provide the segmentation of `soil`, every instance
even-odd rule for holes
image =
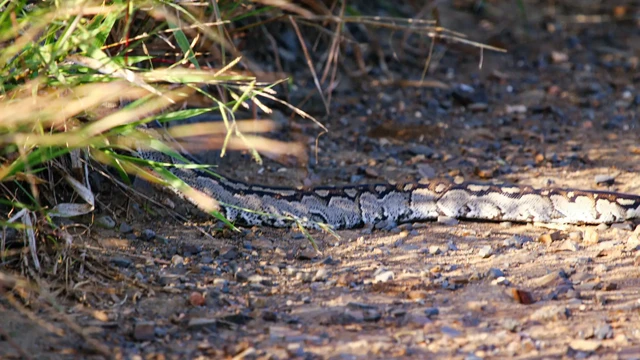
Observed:
[[[244,227],[238,234],[222,228],[218,222],[194,215],[191,208],[174,199],[175,209],[146,211],[141,202],[119,205],[120,190],[107,188],[100,199],[106,205],[91,224],[91,231],[73,239],[85,249],[70,289],[58,301],[65,312],[43,311],[36,315],[64,332],[57,335],[0,299],[0,358],[19,358],[18,348],[36,358],[190,359],[195,358],[319,359],[422,358],[484,359],[499,358],[558,358],[640,359],[640,228],[634,222],[609,226],[568,226],[450,221],[402,225],[386,230],[359,229],[332,234],[311,232],[321,252],[316,252],[300,230]],[[248,153],[235,152],[219,161],[217,153],[201,154],[205,161],[218,163],[221,173],[246,181],[300,187],[316,185],[416,180],[426,177],[605,190],[640,194],[640,95],[637,71],[640,53],[640,7],[600,4],[597,12],[608,16],[601,25],[585,22],[577,15],[596,13],[589,4],[555,5],[551,2],[523,2],[528,9],[525,20],[514,2],[485,2],[485,12],[473,13],[466,1],[438,3],[441,25],[468,35],[474,41],[507,48],[506,54],[455,44],[435,45],[426,82],[419,83],[429,48],[422,38],[375,29],[385,55],[383,64],[371,48],[371,77],[342,76],[332,98],[331,116],[325,116],[317,96],[301,108],[315,115],[331,131],[319,137],[320,129],[309,120],[293,119],[283,110],[278,114],[286,125],[272,137],[306,144],[310,157],[301,167],[285,158],[265,158],[263,165],[251,161]],[[293,104],[314,89],[304,67],[299,67],[299,94],[290,93]],[[101,229],[95,222],[106,215],[118,224],[112,229]],[[628,15],[616,19],[623,7]]]

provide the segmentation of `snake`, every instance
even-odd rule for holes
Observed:
[[[336,230],[371,226],[378,227],[387,227],[404,223],[432,221],[444,218],[498,222],[576,224],[608,224],[640,218],[640,195],[596,190],[584,190],[564,188],[535,188],[531,186],[469,182],[458,183],[444,179],[394,184],[363,184],[339,186],[325,186],[308,189],[264,186],[235,180],[198,168],[179,166],[195,160],[190,154],[182,154],[182,159],[154,151],[137,149],[138,156],[143,159],[173,165],[166,168],[188,186],[217,201],[219,213],[232,223],[251,226],[288,227],[297,224],[316,229],[329,227]],[[174,189],[175,193],[201,207],[199,202],[184,193]]]

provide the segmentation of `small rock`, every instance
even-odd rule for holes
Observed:
[[[426,299],[428,296],[428,292],[427,292],[423,290],[412,290],[407,293],[407,297],[412,300],[419,300]]]
[[[506,105],[505,110],[507,114],[525,114],[527,111],[527,107],[524,105]]]
[[[330,275],[329,271],[326,270],[328,269],[323,268],[319,268],[321,269],[318,269],[314,276],[313,275],[312,281],[316,282],[320,281],[320,282],[324,281],[328,280],[327,279]]]
[[[503,276],[501,276],[491,281],[492,285],[509,285],[509,281]]]
[[[297,258],[301,260],[311,260],[317,257],[319,255],[318,254],[314,249],[308,248],[310,249],[305,249],[301,251],[297,254]]]
[[[142,231],[140,235],[140,239],[144,241],[151,241],[156,238],[156,234],[153,230],[149,229],[146,229]]]
[[[528,236],[519,235],[515,235],[505,240],[504,239],[503,246],[508,247],[514,247],[519,249],[522,248],[525,243],[533,241],[532,240],[532,238]]]
[[[615,176],[609,175],[596,175],[594,179],[594,182],[598,185],[603,185],[610,186],[614,184],[615,180]]]
[[[613,330],[610,324],[603,324],[598,326],[598,327],[594,329],[594,335],[597,339],[601,340],[614,338],[613,337]]]
[[[521,328],[521,324],[518,320],[511,318],[506,318],[501,321],[501,326],[505,329],[511,332],[516,332]]]
[[[254,284],[262,284],[269,281],[268,280],[268,279],[258,274],[253,274],[248,277],[248,282]]]
[[[299,270],[299,269],[296,268],[291,266],[287,266],[285,269],[285,274],[289,276],[293,276],[297,274]]]
[[[565,280],[564,273],[561,271],[555,271],[534,279],[532,281],[534,285],[540,287],[544,287],[549,285],[555,282],[564,282]]]
[[[596,273],[604,273],[608,271],[608,268],[606,264],[599,264],[595,266],[594,271]]]
[[[433,156],[435,152],[433,149],[425,145],[414,145],[407,149],[407,150],[410,154],[415,155],[423,155],[428,158],[429,157]]]
[[[575,351],[588,352],[593,352],[597,350],[601,347],[601,341],[591,340],[575,339],[577,340],[573,340],[569,343],[569,347]]]
[[[213,285],[216,287],[223,288],[228,286],[228,282],[226,279],[220,278],[215,278],[213,281]]]
[[[329,256],[323,260],[322,263],[322,264],[327,265],[336,265],[340,263],[340,260],[333,259],[333,257],[331,256]]]
[[[560,245],[559,250],[562,251],[569,251],[574,252],[579,250],[579,245],[573,241],[569,240],[566,240]]]
[[[187,328],[190,329],[194,330],[196,329],[200,329],[216,325],[217,321],[216,319],[208,318],[193,318],[188,321]]]
[[[296,279],[301,281],[304,283],[308,283],[312,282],[313,278],[313,274],[310,273],[305,271],[301,271],[297,273],[296,274]]]
[[[531,320],[538,321],[554,321],[565,320],[570,317],[570,312],[568,308],[564,306],[558,305],[551,305],[540,308],[530,315]]]
[[[429,246],[428,251],[429,254],[432,255],[438,255],[442,253],[442,252],[439,246],[437,245],[431,245],[433,246]]]
[[[440,224],[448,226],[454,226],[459,224],[459,221],[456,219],[452,217],[442,216],[438,216],[437,221]]]
[[[429,318],[439,315],[439,309],[435,307],[432,307],[424,309],[424,314]]]
[[[380,320],[382,316],[380,312],[375,309],[369,309],[363,311],[363,320],[369,322],[376,322]]]
[[[184,259],[182,256],[178,255],[174,255],[173,257],[172,255],[171,262],[172,266],[176,267],[183,266],[184,266]]]
[[[128,268],[133,266],[133,262],[130,259],[122,257],[114,257],[109,260],[109,261],[112,265],[123,268]]]
[[[583,243],[591,245],[596,244],[597,244],[599,240],[599,233],[591,228],[587,228],[584,233],[583,242]],[[609,227],[605,224],[601,224],[599,225],[604,225],[604,229],[598,229],[601,230],[605,230]],[[600,228],[600,226],[597,227]]]
[[[125,222],[121,222],[119,229],[119,232],[123,234],[127,234],[132,232],[133,230],[133,229],[130,225]]]
[[[199,292],[195,291],[190,294],[189,299],[189,303],[193,306],[201,306],[205,304],[205,299],[203,295]]]
[[[246,271],[245,271],[242,270],[235,273],[235,279],[240,282],[248,282],[251,275],[251,274]]]
[[[490,280],[499,278],[500,277],[504,277],[504,272],[497,268],[490,268],[487,272],[485,276],[486,276],[486,278]]]
[[[583,237],[583,235],[581,231],[573,231],[569,233],[569,239],[573,241],[582,241]]]
[[[100,215],[102,216],[98,216],[95,220],[95,224],[100,227],[107,229],[113,229],[116,225],[116,223],[114,219],[107,215]]]
[[[487,258],[493,255],[493,250],[491,246],[489,245],[485,245],[487,246],[484,246],[479,250],[478,255],[482,258]]]
[[[367,167],[364,171],[364,172],[367,177],[374,178],[378,178],[379,176],[379,174],[377,170],[376,169],[371,167]]]
[[[227,251],[220,255],[220,258],[224,260],[233,260],[237,258],[238,257],[238,253],[237,250],[232,248],[232,249],[227,250]]]
[[[610,226],[612,229],[616,229],[620,230],[629,231],[633,230],[632,227],[632,225],[628,223],[615,223]]]
[[[548,245],[555,241],[556,241],[560,240],[564,238],[564,234],[560,231],[555,231],[551,233],[546,233],[542,235],[538,238],[538,242],[540,242]]]
[[[382,271],[374,276],[374,283],[382,283],[387,282],[394,279],[394,272],[389,270],[385,270],[387,271]]]
[[[264,272],[265,274],[276,275],[280,273],[280,268],[277,266],[265,266],[264,268]]]
[[[155,339],[155,324],[152,322],[139,322],[134,325],[133,334],[134,339],[138,341],[149,341]]]
[[[295,358],[303,357],[305,353],[303,345],[299,343],[291,343],[286,345],[287,353],[290,357]]]

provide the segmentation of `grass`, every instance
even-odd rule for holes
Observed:
[[[141,2],[115,1],[106,6],[89,2],[44,3],[33,5],[22,2],[0,3],[5,9],[0,17],[0,118],[0,146],[3,158],[0,174],[2,189],[8,200],[2,203],[8,216],[0,225],[27,229],[30,244],[34,250],[37,234],[32,220],[43,219],[53,229],[57,228],[51,217],[71,217],[91,213],[95,208],[95,200],[86,178],[76,179],[65,164],[70,157],[86,176],[91,165],[86,159],[96,160],[115,167],[126,184],[131,174],[162,184],[170,183],[186,191],[184,183],[168,178],[167,172],[153,175],[143,169],[159,165],[119,155],[117,151],[147,146],[170,154],[170,148],[138,130],[140,125],[153,121],[164,122],[183,119],[205,112],[219,112],[224,121],[222,126],[210,126],[205,134],[222,136],[222,146],[251,149],[255,159],[260,162],[259,150],[274,143],[254,135],[245,135],[233,114],[241,107],[270,111],[257,98],[261,96],[272,97],[273,83],[261,83],[254,77],[234,71],[243,61],[231,44],[223,26],[237,18],[256,16],[270,7],[256,7],[250,11],[238,11],[239,2],[228,2],[206,14],[168,2]],[[196,41],[204,38],[215,44],[225,62],[219,69],[203,68],[197,59]],[[47,201],[42,195],[55,189],[43,177],[50,179],[61,177],[73,193],[68,202]],[[167,51],[157,40],[168,41],[172,50],[178,50],[181,56],[167,64],[150,52]],[[195,94],[207,100],[207,107],[195,110],[183,108]],[[173,130],[178,139],[192,135],[187,127]],[[213,215],[222,218],[213,205],[203,201]],[[213,96],[202,88],[206,85],[223,96]],[[34,253],[33,264],[39,271],[39,263]],[[204,17],[215,19],[205,24]],[[77,196],[82,201],[71,201]]]

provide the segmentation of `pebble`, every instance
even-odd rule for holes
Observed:
[[[429,318],[439,315],[439,309],[435,307],[430,307],[425,309],[424,310],[424,314]]]
[[[582,241],[583,237],[583,235],[581,231],[573,231],[569,233],[569,239],[573,241]]]
[[[235,273],[235,279],[240,282],[248,282],[251,275],[251,274],[246,271],[241,270]]]
[[[598,185],[613,185],[613,184],[615,180],[615,176],[609,175],[603,174],[605,175],[600,174],[602,175],[596,175],[594,178],[594,182]]]
[[[604,273],[608,271],[608,268],[606,264],[599,264],[594,267],[594,272],[597,273]]]
[[[313,278],[313,274],[303,271],[301,271],[296,273],[296,279],[302,281],[303,283],[307,283],[312,282]]]
[[[556,271],[549,273],[540,277],[536,278],[532,280],[533,284],[538,287],[544,287],[549,285],[555,282],[561,282],[565,280],[565,276],[562,276],[565,274],[561,271]]]
[[[378,273],[374,275],[374,283],[384,283],[394,279],[394,272],[389,270],[384,270],[386,271],[381,271]]]
[[[184,259],[182,256],[178,255],[174,255],[173,257],[172,255],[171,262],[172,266],[176,267],[183,266],[184,264]]]
[[[532,238],[528,236],[516,235],[515,235],[503,241],[503,246],[508,247],[514,247],[519,249],[522,248],[525,243],[533,241],[532,240]]]
[[[215,278],[213,281],[213,285],[216,287],[227,287],[228,285],[228,280],[227,280],[223,278]]]
[[[296,268],[291,266],[287,266],[285,269],[285,274],[289,276],[293,276],[296,275],[299,270],[299,269]]]
[[[436,152],[431,147],[424,145],[414,145],[407,149],[407,150],[410,154],[415,155],[423,155],[428,158],[429,157],[434,156],[432,155]]]
[[[206,328],[211,326],[215,326],[218,321],[217,319],[211,318],[191,318],[187,324],[187,328],[192,330]]]
[[[613,337],[613,330],[610,324],[603,324],[594,329],[594,335],[597,339],[601,340],[614,338]]]
[[[329,256],[323,260],[322,263],[322,264],[327,265],[336,265],[340,263],[340,260],[333,259],[333,257],[331,256]],[[337,244],[336,246],[338,246]]]
[[[146,229],[142,231],[140,235],[140,239],[144,241],[150,241],[155,239],[156,238],[156,234],[153,230],[149,229]]]
[[[124,257],[114,257],[109,260],[109,261],[112,265],[123,268],[128,268],[133,266],[133,262],[129,259]]]
[[[239,254],[237,250],[234,248],[228,250],[219,256],[223,260],[233,260],[237,258]]]
[[[134,339],[138,341],[147,341],[155,339],[155,323],[151,322],[139,322],[134,325],[133,334]]]
[[[252,274],[254,275],[250,275],[247,280],[249,283],[256,284],[262,284],[269,283],[269,280],[266,278],[258,274]]]
[[[95,224],[100,227],[107,229],[113,229],[116,225],[116,223],[114,219],[107,215],[100,215],[102,216],[98,216],[95,220]]]
[[[312,281],[316,282],[321,281],[325,281],[330,276],[330,272],[326,269],[325,268],[322,268],[318,269],[314,276],[313,275]]]
[[[125,222],[121,222],[119,228],[119,232],[123,234],[127,234],[132,232],[133,230],[133,229],[129,224]]]
[[[599,240],[599,236],[598,232],[591,228],[587,228],[584,233],[583,242],[583,243],[591,245],[593,244],[597,244]],[[597,230],[605,230],[609,227],[605,224],[602,224],[598,225]]]
[[[497,278],[490,283],[493,285],[509,285],[509,281],[503,276]]]
[[[485,245],[487,246],[484,246],[479,250],[478,255],[482,258],[487,258],[493,255],[493,250],[491,246],[489,245]]]
[[[437,221],[440,224],[450,226],[454,226],[459,224],[459,222],[456,218],[444,216],[438,216]]]
[[[511,318],[506,318],[501,321],[500,325],[505,329],[511,332],[516,332],[521,328],[521,324],[518,320]]]
[[[463,360],[483,360],[483,358],[474,354],[469,354],[463,358],[465,359]]]
[[[574,252],[579,250],[579,245],[575,242],[570,240],[566,240],[560,245],[559,250],[564,251],[569,251]]]
[[[569,344],[569,347],[575,351],[586,352],[593,352],[597,350],[601,347],[601,343],[600,341],[592,340],[574,339],[576,340],[572,340]]]
[[[560,305],[549,305],[541,308],[537,310],[530,315],[531,320],[536,321],[554,321],[565,320],[570,317],[570,312],[568,308],[564,306]]]
[[[276,275],[280,273],[280,268],[277,266],[265,266],[264,268],[264,272],[265,274]]]
[[[486,278],[490,280],[499,278],[500,277],[504,277],[504,272],[499,269],[495,268],[490,268],[487,272],[485,276],[486,276]]]
[[[303,357],[305,353],[303,345],[299,343],[288,343],[286,347],[287,354],[291,357],[297,358],[298,357]]]
[[[374,309],[368,309],[363,311],[363,320],[369,322],[375,322],[379,321],[382,317],[381,313],[378,310]]]
[[[431,245],[433,246],[429,246],[428,251],[429,254],[432,255],[438,255],[442,253],[442,251],[438,245]]]
[[[632,225],[628,223],[615,223],[610,226],[613,229],[617,229],[622,230],[629,231],[633,230]]]

